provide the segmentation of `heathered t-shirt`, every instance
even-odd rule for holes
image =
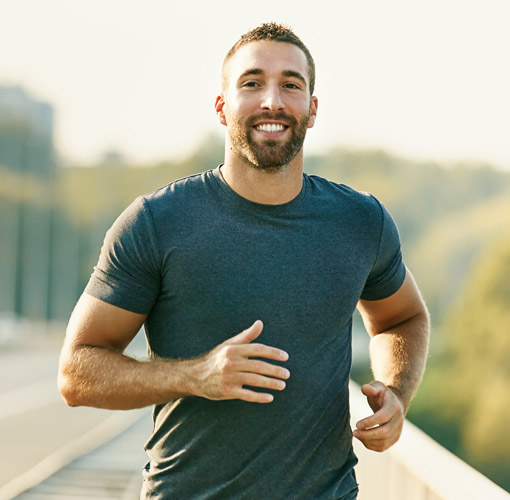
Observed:
[[[85,291],[104,301],[134,312],[148,314],[145,326],[150,356],[181,358],[198,357],[261,319],[265,326],[257,341],[289,352],[289,360],[281,363],[291,374],[284,392],[275,391],[272,404],[260,404],[241,401],[212,401],[198,397],[187,397],[154,406],[154,430],[145,447],[150,461],[144,469],[142,498],[161,499],[331,500],[357,497],[348,403],[348,380],[351,364],[351,318],[359,299],[376,300],[388,297],[401,287],[405,274],[397,229],[388,212],[374,197],[319,177],[304,174],[302,191],[294,200],[282,205],[265,205],[248,201],[230,189],[217,169],[182,179],[138,199],[124,211],[106,235],[99,261]]]

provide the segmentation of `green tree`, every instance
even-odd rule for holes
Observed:
[[[503,487],[510,491],[510,428],[507,424],[510,418],[510,402],[508,395],[510,384],[510,306],[510,233],[503,240],[494,245],[478,260],[465,283],[461,297],[444,323],[443,330],[447,336],[446,348],[432,365],[410,416],[418,425],[457,454]]]
[[[489,475],[494,475],[497,480],[506,482],[506,487],[510,489],[510,480],[508,476],[510,465],[510,427],[506,424],[510,418],[510,401],[508,397],[510,382],[510,237],[490,251],[474,270],[472,277],[468,280],[464,297],[449,323],[452,330],[452,347],[456,354],[455,364],[465,377],[464,405],[468,410],[462,425],[462,438],[468,460],[480,467]],[[505,469],[507,473],[500,477],[499,473]]]

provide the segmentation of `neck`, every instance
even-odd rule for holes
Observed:
[[[301,191],[303,182],[303,154],[301,150],[296,157],[287,165],[277,170],[269,170],[259,169],[250,164],[245,160],[228,153],[225,158],[225,163],[221,168],[221,173],[226,183],[239,195],[251,201],[262,204],[275,205],[287,203],[297,197]]]

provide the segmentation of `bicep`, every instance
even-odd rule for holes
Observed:
[[[360,300],[357,306],[368,332],[372,336],[387,330],[421,314],[427,314],[426,308],[413,276],[407,268],[404,281],[399,290],[387,298],[379,300]]]
[[[135,336],[145,321],[146,315],[132,312],[104,302],[84,292],[77,303],[69,321],[66,333],[65,347],[72,350],[79,347],[88,346],[101,347],[123,352],[128,345]]]

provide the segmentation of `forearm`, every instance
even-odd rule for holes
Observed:
[[[70,351],[63,351],[60,362],[59,381],[59,388],[66,402],[71,406],[89,406],[107,409],[120,409],[124,410],[138,408],[160,403],[164,403],[177,398],[191,395],[193,391],[191,373],[194,361],[183,361],[160,359],[145,361],[138,361],[119,352],[102,347],[81,346]]]
[[[245,386],[281,391],[286,387],[284,380],[291,376],[288,370],[276,364],[264,361],[260,358],[282,362],[288,360],[288,354],[280,349],[253,342],[262,332],[263,324],[259,319],[247,329],[223,342],[207,353],[199,357],[185,360],[157,359],[149,361],[138,361],[122,354],[126,342],[111,342],[118,348],[85,344],[77,339],[81,335],[70,335],[62,350],[59,373],[59,390],[69,406],[90,406],[109,409],[132,409],[170,401],[181,397],[196,396],[212,400],[238,399],[250,402],[269,403],[274,400],[274,395],[268,392],[253,391]]]
[[[423,377],[428,350],[429,328],[429,315],[425,312],[418,314],[396,326],[372,336],[370,343],[370,359],[374,378],[395,389],[399,392],[402,397],[405,413]]]

